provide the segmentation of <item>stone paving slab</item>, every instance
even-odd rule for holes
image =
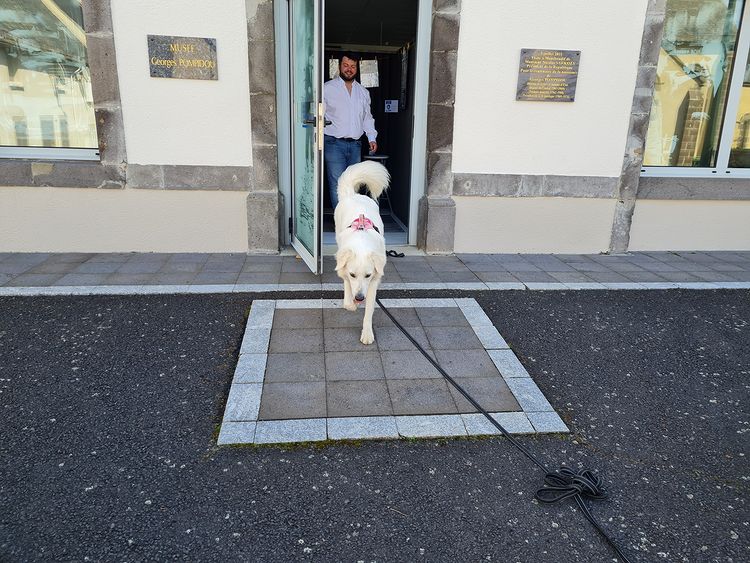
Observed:
[[[460,349],[456,350],[435,350],[437,362],[449,376],[456,378],[465,377],[494,377],[499,373],[505,377],[504,373],[498,369],[492,361],[486,350],[482,349]]]
[[[536,431],[540,433],[549,432],[567,432],[568,428],[556,412],[529,412],[527,415],[530,423],[531,423]]]
[[[254,443],[255,437],[256,422],[236,422],[226,421],[222,423],[217,443],[221,445]]]
[[[453,414],[458,412],[456,404],[449,391],[447,382],[442,378],[405,379],[401,380],[391,379],[387,381],[388,390],[392,401],[394,414],[399,415],[428,414]]]
[[[318,352],[323,352],[324,348],[323,332],[323,328],[299,329],[280,329],[274,328],[271,332],[268,351],[272,353]]]
[[[305,382],[325,380],[325,362],[323,353],[309,353],[298,352],[294,353],[279,353],[267,355],[267,363],[264,364],[266,382],[291,382],[300,381]],[[264,376],[261,372],[261,383]]]
[[[234,379],[235,383],[262,383],[264,379],[264,375],[268,364],[268,355],[264,353],[241,353],[238,362],[235,372]]]
[[[500,412],[498,413],[490,413],[492,417],[508,432],[512,434],[527,434],[537,432],[531,423],[527,414],[522,412]],[[461,417],[465,425],[468,435],[491,435],[502,434],[499,430],[487,420],[485,416],[479,413],[473,413],[471,414],[462,414]],[[567,428],[559,430],[559,432],[568,432]]]
[[[384,371],[385,379],[411,379],[434,378],[442,377],[435,367],[425,358],[421,352],[414,348],[410,350],[381,350],[380,356]]]
[[[472,377],[456,378],[455,381],[488,412],[501,411],[516,411],[519,406],[502,377]],[[452,395],[459,413],[473,413],[478,411],[456,388],[449,385],[449,391]]]
[[[326,379],[330,381],[359,381],[385,378],[379,353],[376,348],[367,351],[345,352],[325,352],[326,372]]]
[[[290,443],[299,442],[322,441],[327,439],[327,422],[325,418],[319,418],[317,419],[291,420],[275,421],[260,421],[257,423],[254,437],[254,443],[260,444],[269,443]]]
[[[350,439],[368,439],[391,438],[398,438],[399,436],[395,417],[391,416],[378,417],[377,416],[363,418],[329,418],[327,421],[327,428],[328,438],[333,440]]]
[[[259,411],[261,392],[261,384],[247,384],[233,383],[230,389],[225,410],[224,417],[225,421],[233,422],[244,421],[253,422],[257,420]]]
[[[345,323],[346,316],[337,310],[342,302],[336,299],[254,300],[249,314],[240,354],[218,441],[219,444],[303,442],[330,439],[361,439],[481,435],[497,433],[497,429],[482,417],[461,393],[452,387],[417,350],[391,350],[388,340],[393,338],[382,310],[381,325],[375,329],[377,342],[361,351],[349,343],[358,342],[359,326],[336,327],[338,322]],[[569,431],[474,299],[413,299],[383,300],[391,313],[425,333],[448,334],[455,341],[457,332],[473,334],[472,349],[427,348],[428,352],[507,429],[512,433],[563,432]],[[281,334],[291,342],[327,332],[336,336],[322,339],[322,348],[315,352],[274,352],[273,334]],[[478,335],[495,331],[496,337],[482,339],[499,348],[485,348]],[[343,312],[361,321],[361,312]],[[309,328],[277,328],[276,321],[281,326],[304,326]],[[381,333],[383,337],[384,349],[379,347]],[[336,352],[341,346],[354,349]]]
[[[396,422],[399,434],[403,437],[421,438],[436,437],[445,437],[466,436],[467,432],[463,420],[460,416],[425,415],[423,416],[404,416],[396,417]]]
[[[278,419],[309,418],[325,417],[327,412],[326,401],[326,381],[294,381],[292,382],[278,382],[274,383],[263,382],[259,413],[256,419],[274,420]]]
[[[327,417],[364,417],[394,414],[394,409],[385,380],[370,380],[366,381],[330,381],[326,382],[327,402]]]

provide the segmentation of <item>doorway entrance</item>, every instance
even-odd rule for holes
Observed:
[[[424,193],[424,173],[431,0],[290,0],[275,3],[276,31],[279,179],[285,198],[289,232],[287,240],[315,273],[322,272],[322,254],[334,252],[335,240],[332,211],[324,170],[323,138],[324,116],[323,83],[338,76],[338,62],[344,52],[354,52],[361,58],[357,80],[368,89],[377,133],[378,152],[369,156],[367,138],[363,135],[362,159],[377,159],[388,168],[392,178],[390,191],[379,199],[387,246],[416,244],[417,202]]]
[[[371,110],[377,132],[377,153],[369,155],[366,135],[362,137],[362,159],[375,159],[385,165],[391,174],[391,187],[380,199],[381,216],[384,221],[386,245],[408,245],[412,144],[412,130],[414,101],[415,55],[418,5],[416,0],[326,0],[324,22],[324,59],[323,70],[326,81],[338,77],[338,66],[343,52],[355,53],[360,59],[357,81],[368,89],[371,99]],[[335,244],[333,217],[328,186],[324,186],[323,245]]]

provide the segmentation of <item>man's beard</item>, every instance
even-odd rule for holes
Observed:
[[[356,76],[356,73],[354,73],[349,76],[348,76],[345,74],[341,73],[340,75],[343,80],[347,82],[349,82],[353,81]]]

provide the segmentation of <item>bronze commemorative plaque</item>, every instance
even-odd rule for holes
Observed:
[[[520,60],[516,100],[529,101],[574,102],[581,51],[563,50],[531,49],[522,49]]]
[[[209,80],[218,80],[216,47],[216,38],[208,38],[149,35],[147,37],[150,72],[151,77]]]

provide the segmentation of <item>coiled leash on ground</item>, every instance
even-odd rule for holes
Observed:
[[[558,471],[550,472],[545,466],[511,435],[452,378],[441,367],[404,328],[383,305],[380,299],[376,298],[377,303],[383,311],[425,357],[441,374],[451,384],[481,413],[519,450],[545,473],[544,486],[536,492],[535,497],[541,503],[554,503],[572,497],[585,517],[605,539],[624,563],[631,562],[615,542],[608,535],[595,520],[584,500],[586,498],[593,500],[599,500],[607,498],[607,493],[601,488],[602,483],[600,478],[587,469],[575,470],[562,466]]]

